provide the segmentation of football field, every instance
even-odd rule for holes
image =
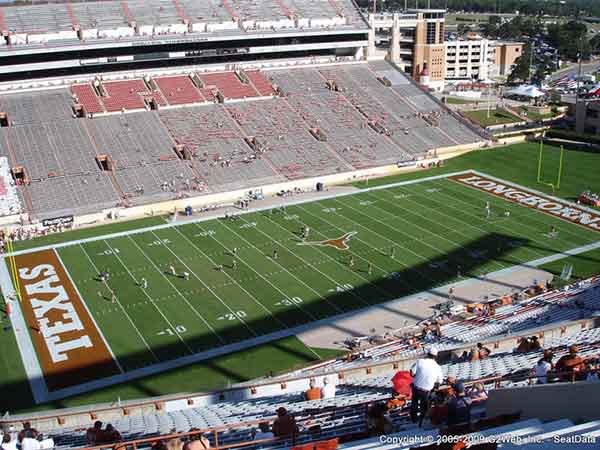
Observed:
[[[158,371],[250,345],[293,334],[315,322],[467,278],[476,277],[599,241],[599,232],[461,183],[444,176],[272,209],[205,221],[201,220],[74,242],[43,250],[29,250],[16,256],[23,296],[21,307],[50,393],[105,378],[117,381],[144,374],[149,369]],[[63,334],[48,332],[48,324],[55,324],[61,316],[44,317],[31,301],[30,279],[39,295],[49,274],[62,282],[74,305],[70,312],[81,326],[62,330]],[[59,347],[69,335],[71,347]],[[62,266],[53,272],[46,267]],[[52,295],[41,300],[53,301]]]

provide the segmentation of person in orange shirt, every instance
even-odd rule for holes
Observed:
[[[555,370],[560,374],[559,378],[564,381],[570,381],[573,375],[577,376],[585,367],[585,362],[578,354],[578,347],[574,345],[569,348],[569,353],[561,357],[557,362],[555,366]]]
[[[318,400],[322,398],[322,394],[321,389],[316,387],[316,383],[315,380],[310,380],[309,388],[305,393],[304,395],[306,399],[307,400],[311,401],[312,400]]]

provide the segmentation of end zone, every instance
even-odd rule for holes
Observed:
[[[111,352],[54,249],[15,256],[21,297],[20,308],[23,314],[25,326],[36,352],[46,386],[48,391],[53,391],[101,378],[120,373],[119,367]]]

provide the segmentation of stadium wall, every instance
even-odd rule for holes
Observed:
[[[345,382],[356,381],[397,370],[408,370],[417,359],[409,359],[366,364],[346,371],[324,371],[317,376],[297,375],[292,374],[288,377],[280,377],[276,380],[265,379],[241,384],[226,390],[203,393],[192,393],[185,395],[169,395],[138,400],[123,401],[50,411],[12,416],[0,419],[0,427],[14,426],[18,428],[24,421],[30,421],[33,427],[42,432],[54,430],[58,427],[87,427],[96,419],[107,423],[116,421],[127,415],[141,415],[165,411],[171,411],[197,407],[227,401],[231,402],[254,398],[266,397],[307,390],[311,379],[317,379],[319,386],[323,377],[327,376],[333,382],[340,384]],[[482,341],[495,352],[509,351],[515,348],[521,335],[531,336],[538,335],[543,346],[545,339],[553,339],[563,338],[600,325],[600,318],[590,318],[577,321],[557,323],[551,325],[530,330],[523,334],[519,334]],[[459,355],[466,350],[470,350],[472,344],[449,351],[440,353],[440,360],[450,360],[453,353]],[[499,399],[497,408],[507,408],[510,412],[514,412],[507,400]]]
[[[388,176],[418,170],[420,165],[443,159],[447,159],[481,147],[481,143],[472,144],[449,147],[430,152],[431,159],[419,160],[408,166],[389,165],[311,178],[283,182],[265,186],[250,186],[242,189],[156,203],[129,207],[117,207],[100,211],[95,213],[75,216],[73,224],[75,228],[91,226],[96,226],[107,223],[112,223],[118,220],[128,220],[167,214],[171,214],[175,211],[182,211],[188,206],[198,208],[216,205],[220,207],[230,206],[236,201],[246,196],[249,191],[260,191],[266,196],[272,196],[282,191],[292,190],[298,188],[302,190],[315,190],[317,183],[322,183],[326,186],[345,184],[368,179]],[[0,224],[14,228],[23,226],[21,216],[12,216],[8,218],[0,218]],[[36,226],[35,218],[31,217],[32,227]]]
[[[502,414],[508,414],[521,411],[521,419],[537,418],[543,421],[552,421],[564,419],[569,419],[576,423],[600,419],[600,410],[597,405],[600,398],[600,382],[578,382],[576,383],[555,383],[523,387],[494,389],[489,391],[489,395],[486,405],[486,412],[488,417],[496,417]]]

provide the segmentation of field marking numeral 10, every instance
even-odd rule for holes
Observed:
[[[174,330],[170,328],[168,328],[164,330],[159,332],[158,335],[165,335],[174,336],[176,332],[177,333],[183,333],[187,332],[187,328],[182,325],[178,325],[174,327]]]
[[[227,313],[222,316],[218,317],[217,320],[226,320],[231,321],[245,318],[247,315],[244,310],[240,310],[232,313]]]
[[[113,248],[111,249],[107,249],[99,253],[99,255],[109,256],[115,254],[119,254],[120,252],[121,251],[117,248]]]
[[[354,287],[350,284],[342,284],[344,285],[340,285],[336,286],[336,291],[339,292],[347,292],[352,290],[353,288]]]

